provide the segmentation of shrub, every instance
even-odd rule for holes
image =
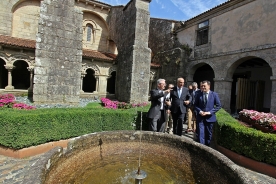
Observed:
[[[276,165],[276,157],[273,155],[276,151],[276,135],[269,133],[264,133],[258,130],[251,128],[246,127],[242,125],[235,119],[231,116],[225,110],[221,109],[217,114],[217,118],[218,122],[217,126],[215,128],[215,139],[219,145],[220,145],[237,153],[256,160],[270,164]]]
[[[98,103],[90,103],[86,108],[61,108],[39,109],[28,111],[21,111],[10,108],[3,108],[0,112],[0,145],[11,148],[18,149],[41,144],[48,142],[75,137],[90,133],[103,131],[126,130],[135,130],[141,121],[137,114],[142,111],[147,111],[148,107],[140,107],[123,110],[117,110],[104,108]]]

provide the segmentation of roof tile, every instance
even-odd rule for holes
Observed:
[[[15,46],[19,47],[35,49],[36,43],[36,41],[35,40],[31,40],[27,39],[13,37],[4,35],[0,35],[0,44],[12,46]],[[112,61],[116,59],[116,55],[111,53],[106,53],[92,50],[84,49],[83,52],[83,56],[95,58],[99,59]]]

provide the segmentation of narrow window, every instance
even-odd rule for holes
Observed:
[[[209,21],[207,20],[198,24],[197,37],[196,45],[201,45],[206,44],[208,43],[208,39],[209,25]]]
[[[86,28],[87,27],[86,31],[87,29],[87,41],[91,41],[92,34],[93,28],[93,26],[91,24],[87,24]]]

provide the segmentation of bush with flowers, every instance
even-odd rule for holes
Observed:
[[[101,101],[105,108],[112,109],[128,109],[138,107],[143,107],[148,105],[148,103],[147,102],[139,103],[130,103],[115,101],[109,100],[111,99],[106,98],[102,97],[104,98],[101,98]]]
[[[16,97],[12,94],[0,94],[0,107],[5,108],[23,109],[27,110],[34,109],[36,108],[33,106],[28,105],[23,103],[16,103],[15,98]]]
[[[268,113],[260,112],[253,110],[243,109],[243,110],[239,112],[239,118],[244,121],[246,121],[246,119],[252,122],[252,121],[263,126],[265,126],[269,128],[270,130],[275,131],[276,131],[276,115],[275,115],[272,113]]]

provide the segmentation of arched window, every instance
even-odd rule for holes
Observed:
[[[87,41],[91,41],[93,30],[93,26],[91,24],[87,24],[86,26],[87,34]]]

